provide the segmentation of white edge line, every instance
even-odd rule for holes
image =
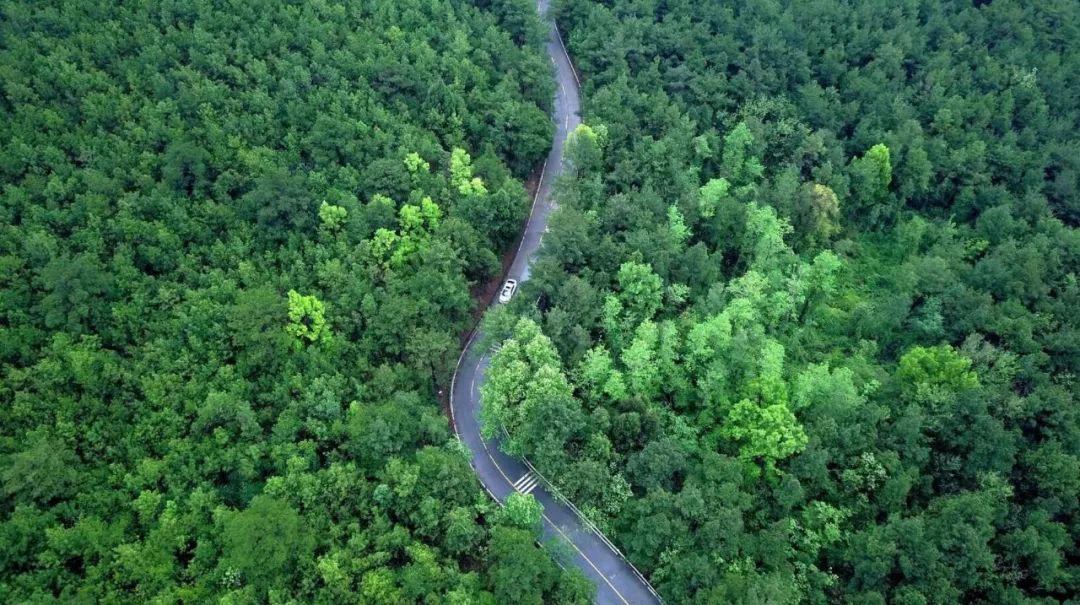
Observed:
[[[528,232],[528,228],[532,221],[535,210],[538,197],[543,187],[543,180],[546,173],[546,168],[549,158],[545,158],[540,178],[537,185],[537,189],[531,206],[529,216],[527,220],[517,249],[514,257],[514,261],[516,261],[526,238]],[[513,265],[513,260],[511,266]]]
[[[563,502],[574,512],[585,525],[587,529],[591,531],[615,554],[628,565],[637,577],[660,603],[664,602],[662,598],[647,579],[603,533],[567,498],[545,477],[537,470],[527,458],[522,457],[522,461],[541,481],[548,489],[549,494],[557,501]]]
[[[625,605],[631,605],[605,574],[597,566],[566,534],[559,525],[555,523],[545,514],[541,511],[542,518],[547,521],[550,527],[563,537],[566,541],[593,569],[597,574],[612,590]],[[509,485],[513,483],[487,449],[486,444],[484,444],[485,450],[489,458],[499,473]],[[501,505],[503,503],[496,498],[496,502]]]
[[[564,497],[559,494],[556,499],[568,503],[571,507],[595,534],[616,554],[627,563],[654,596],[662,603],[660,596],[634,565],[628,561],[622,553],[587,519]],[[451,420],[455,434],[460,435],[457,425],[454,404],[456,380],[462,362],[466,354],[470,349],[477,333],[475,328],[467,340],[459,356],[452,378],[450,389],[450,408]],[[554,529],[599,573],[599,569],[593,564],[557,525],[546,516],[541,514],[550,525]],[[561,47],[573,74],[576,82],[580,88],[580,80],[567,51],[558,27],[553,19],[552,23]],[[546,157],[526,227],[526,231],[534,213],[537,199],[542,188],[548,160]],[[489,458],[504,477],[509,481],[487,449],[485,441],[482,437],[481,443]],[[478,475],[478,480],[492,499],[501,506],[503,504],[495,495],[487,485],[480,481]],[[542,479],[545,485],[551,485],[533,466],[527,459],[523,459],[526,465]],[[602,573],[600,575],[625,603],[625,599]],[[515,260],[524,240],[524,232],[515,255]]]
[[[553,529],[583,558],[626,605],[629,605],[625,598],[604,574],[600,570],[593,561],[586,556],[581,550],[565,533],[565,532],[546,515],[541,513],[543,518],[548,522],[549,526]],[[475,329],[468,340],[459,357],[452,380],[451,389],[451,415],[455,433],[458,433],[456,422],[454,415],[453,401],[454,397],[454,386],[456,382],[456,377],[465,354],[469,350],[476,335]],[[483,448],[489,459],[498,471],[509,484],[513,487],[513,483],[494,459],[487,447],[485,440],[481,437],[480,441]],[[498,499],[490,488],[481,480],[477,473],[477,479],[495,502],[501,506],[504,504]],[[542,477],[526,459],[526,463],[533,473],[540,477]],[[646,587],[656,596],[655,592],[646,580],[645,583]],[[590,522],[589,527],[595,532]],[[613,549],[615,553],[621,555],[618,551]],[[643,579],[638,571],[639,578]],[[636,572],[636,568],[630,565]],[[544,480],[546,486],[548,482]],[[609,544],[605,539],[605,544]],[[469,465],[472,466],[471,460]],[[575,510],[580,515],[580,512]]]
[[[573,66],[573,62],[570,59],[570,53],[566,52],[566,45],[563,41],[563,32],[558,30],[558,24],[556,23],[554,18],[551,19],[551,24],[555,29],[555,37],[558,38],[558,45],[562,46],[563,54],[566,58],[566,63],[570,65],[570,72],[573,73],[573,81],[578,82],[578,88],[581,89],[581,81],[578,77],[578,70]]]
[[[454,409],[454,400],[456,381],[457,376],[460,370],[461,364],[466,354],[471,347],[472,343],[476,336],[477,330],[474,329],[465,344],[459,356],[452,378],[450,396],[450,410],[453,427],[455,434],[459,434]]]

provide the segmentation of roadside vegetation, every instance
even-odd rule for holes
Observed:
[[[584,125],[573,136],[569,153],[574,168],[563,183],[543,254],[517,303],[488,320],[489,336],[502,341],[482,391],[487,429],[508,428],[507,451],[527,457],[598,523],[671,603],[1048,603],[1065,601],[1080,592],[1080,382],[1080,95],[1080,15],[1074,2],[669,2],[563,0],[555,11],[583,80]]]
[[[479,7],[459,0],[328,2],[97,1],[6,2],[0,13],[0,603],[314,603],[403,604],[588,603],[592,586],[574,571],[563,571],[535,543],[536,523],[501,514],[481,489],[436,402],[437,386],[446,384],[473,306],[469,288],[498,274],[497,256],[515,238],[529,204],[522,181],[546,155],[553,134],[548,114],[553,88],[541,27],[529,2],[488,2]]]

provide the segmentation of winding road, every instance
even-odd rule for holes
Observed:
[[[525,462],[511,458],[498,449],[498,438],[487,442],[481,437],[478,417],[480,403],[479,388],[490,360],[488,352],[474,346],[477,334],[473,334],[459,358],[451,386],[450,409],[455,430],[472,455],[471,463],[479,479],[491,496],[501,503],[513,492],[531,493],[543,506],[543,539],[562,538],[572,547],[574,562],[597,586],[596,601],[602,605],[632,605],[662,603],[652,587],[621,555],[606,538],[586,525],[571,506],[555,497],[544,480]],[[556,206],[551,198],[553,182],[563,170],[563,147],[568,134],[581,123],[578,80],[556,27],[552,22],[546,50],[554,66],[557,88],[554,105],[555,137],[539,183],[531,213],[507,276],[521,282],[528,279],[530,266],[540,246],[551,213]],[[538,9],[542,15],[546,14],[549,0],[539,0]]]

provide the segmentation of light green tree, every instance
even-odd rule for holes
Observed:
[[[932,347],[915,346],[901,357],[896,374],[904,397],[913,401],[935,401],[951,395],[980,387],[978,377],[971,369],[972,361],[946,344]]]
[[[602,395],[616,402],[626,397],[627,390],[622,372],[615,368],[612,358],[606,348],[601,344],[586,353],[579,364],[577,372],[577,381],[586,395],[598,401]]]
[[[863,158],[874,168],[874,173],[876,176],[876,181],[882,190],[887,190],[892,181],[892,167],[889,147],[880,143],[873,146]]]
[[[419,205],[405,204],[397,211],[397,231],[382,227],[376,230],[373,236],[367,243],[367,250],[374,264],[384,271],[391,268],[399,269],[405,266],[413,259],[428,250],[435,231],[439,226],[442,216],[442,210],[430,197],[424,196]]]
[[[427,174],[430,169],[429,165],[417,152],[410,152],[405,157],[404,162],[409,172],[415,175],[418,174]]]
[[[614,295],[609,295],[605,297],[601,312],[601,324],[608,342],[614,351],[620,351],[622,347],[624,331],[623,328],[623,306],[618,297]]]
[[[856,408],[864,403],[864,398],[855,385],[853,371],[847,368],[837,368],[830,371],[828,364],[809,364],[798,376],[794,382],[792,397],[793,407],[798,410],[815,406],[827,406],[837,409],[847,409]]]
[[[870,148],[864,156],[854,159],[851,164],[852,176],[852,196],[858,206],[866,212],[865,219],[873,224],[895,210],[889,208],[890,194],[889,188],[892,181],[892,167],[889,147],[879,143]]]
[[[371,257],[376,265],[384,271],[390,267],[393,252],[397,246],[399,237],[396,232],[386,228],[379,228],[368,242],[368,247]]]
[[[838,284],[838,277],[843,267],[843,262],[834,252],[826,250],[816,255],[811,263],[800,262],[795,274],[792,279],[792,306],[798,309],[796,319],[800,324],[805,323],[816,306],[829,299],[837,292]]]
[[[543,505],[530,494],[523,494],[515,491],[508,496],[503,506],[499,511],[495,519],[500,524],[530,531],[539,536],[542,524]]]
[[[747,206],[745,244],[744,253],[749,255],[751,268],[765,274],[782,269],[791,264],[795,259],[792,251],[785,241],[785,237],[793,231],[790,225],[785,219],[778,217],[773,207],[752,203]]]
[[[643,400],[648,401],[656,398],[659,394],[659,383],[661,376],[656,360],[656,351],[659,334],[657,325],[647,319],[638,326],[632,343],[622,352],[622,360],[627,370],[627,380],[630,393]]]
[[[750,153],[755,139],[745,122],[740,122],[724,139],[721,173],[725,175],[731,182],[741,189],[753,186],[762,176],[764,172],[764,168],[760,161]]]
[[[384,567],[365,572],[361,580],[359,593],[363,598],[363,602],[370,603],[374,605],[404,605],[408,601],[395,582],[395,576],[393,571]]]
[[[742,399],[734,405],[719,432],[721,436],[738,444],[740,458],[747,461],[761,463],[766,471],[775,471],[776,462],[802,450],[806,446],[808,439],[804,429],[787,406],[781,403],[765,403]]]
[[[444,547],[450,552],[458,555],[470,552],[484,539],[485,530],[477,521],[477,512],[471,508],[458,506],[449,511],[445,518],[445,528],[443,543]]]
[[[716,179],[711,179],[704,185],[700,187],[698,195],[698,203],[700,211],[703,217],[710,218],[714,215],[723,202],[727,200],[730,194],[731,184],[726,178],[721,177]]]
[[[288,312],[289,322],[286,328],[287,333],[294,337],[294,346],[301,348],[306,345],[330,341],[331,335],[325,319],[325,305],[314,296],[302,295],[292,289],[288,293]]]
[[[596,171],[602,166],[603,154],[602,149],[607,130],[602,126],[592,127],[586,124],[582,123],[569,133],[565,147],[567,161],[576,174],[586,174]]]
[[[683,216],[676,205],[670,205],[667,214],[669,232],[674,243],[679,246],[686,244],[692,233],[690,229],[686,224]]]
[[[341,229],[344,224],[348,214],[347,209],[343,207],[330,204],[324,201],[319,208],[319,215],[322,229],[329,233],[333,233]]]
[[[644,321],[652,318],[661,307],[663,300],[663,283],[660,277],[654,273],[651,266],[636,261],[628,261],[621,265],[617,274],[617,279],[619,290],[618,298],[624,310],[624,320],[632,329]]]
[[[482,180],[473,176],[472,159],[464,149],[454,147],[451,152],[450,165],[451,184],[464,196],[476,196],[486,194],[487,190]]]
[[[580,403],[573,397],[573,390],[563,371],[557,350],[532,319],[523,319],[518,322],[513,335],[492,358],[485,381],[481,387],[481,431],[486,436],[493,436],[504,428],[509,435],[501,441],[501,449],[515,456],[527,456],[544,472],[555,476],[569,464],[565,448],[567,443],[584,437],[586,419]]]

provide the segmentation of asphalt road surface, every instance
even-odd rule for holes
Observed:
[[[544,484],[525,464],[502,453],[498,448],[498,440],[486,441],[481,438],[479,424],[479,388],[490,360],[487,352],[474,347],[474,338],[469,341],[458,362],[451,390],[451,413],[456,432],[472,454],[472,465],[480,481],[494,498],[503,503],[512,492],[530,493],[543,505],[544,539],[561,538],[568,542],[574,555],[573,561],[597,586],[596,601],[602,605],[633,605],[661,603],[649,585],[609,544],[604,537],[586,527],[570,507],[553,497]],[[556,133],[537,191],[530,216],[508,275],[520,282],[528,279],[530,266],[540,246],[551,213],[555,206],[551,198],[553,182],[563,169],[563,147],[567,136],[580,122],[578,81],[557,30],[553,24],[546,47],[554,67],[557,85],[553,116],[556,126]],[[538,9],[543,15],[547,11],[548,0],[539,0]]]

